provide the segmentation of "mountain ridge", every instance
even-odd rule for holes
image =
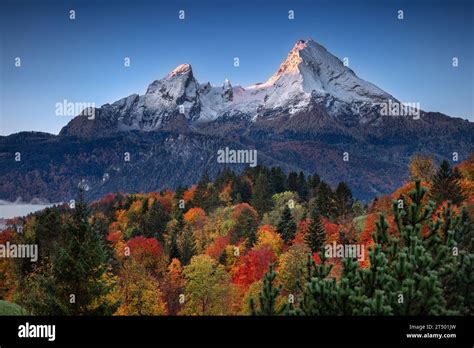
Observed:
[[[211,122],[223,117],[244,116],[253,121],[263,117],[271,117],[272,113],[284,112],[294,114],[307,108],[313,101],[324,106],[332,116],[343,116],[347,113],[360,116],[360,122],[367,122],[377,116],[378,104],[388,100],[397,101],[394,97],[369,82],[361,79],[349,68],[322,46],[310,39],[297,41],[285,60],[280,65],[276,72],[265,82],[244,87],[238,86],[233,87],[227,78],[222,86],[212,86],[209,82],[200,84],[194,77],[192,66],[187,63],[179,65],[163,78],[151,82],[144,95],[133,94],[110,104],[106,104],[99,108],[96,119],[106,119],[97,121],[100,127],[106,124],[110,131],[124,131],[135,129],[147,131],[159,129],[175,118],[177,114],[183,114],[188,121],[196,123]],[[88,129],[84,118],[75,118],[61,130],[60,135],[73,135],[84,136],[88,133],[78,129]],[[73,124],[82,123],[78,126]]]
[[[180,64],[163,78],[151,82],[143,95],[134,94],[95,109],[94,119],[81,114],[69,122],[57,136],[40,133],[22,133],[0,138],[0,199],[14,200],[21,196],[25,200],[43,198],[53,201],[64,201],[74,197],[79,181],[89,181],[88,198],[94,199],[113,191],[134,192],[159,190],[197,182],[204,171],[214,175],[226,166],[216,162],[217,150],[227,147],[235,149],[257,149],[259,164],[282,167],[286,171],[295,171],[310,174],[317,172],[331,185],[344,180],[353,188],[355,197],[366,200],[391,191],[406,179],[409,160],[414,153],[430,154],[437,161],[457,155],[459,162],[474,152],[474,123],[435,112],[419,111],[419,117],[382,116],[380,104],[388,101],[399,102],[394,97],[368,82],[361,79],[340,60],[314,41],[299,40],[276,71],[266,82],[246,87],[234,86],[226,79],[221,87],[207,83],[200,84],[195,78],[190,64]],[[12,162],[17,152],[22,153],[22,162]],[[228,165],[239,172],[246,164]],[[130,152],[131,162],[124,162],[124,152]],[[103,181],[104,174],[109,174],[109,180]]]

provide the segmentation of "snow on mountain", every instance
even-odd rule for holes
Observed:
[[[299,40],[275,73],[264,83],[256,84],[248,87],[234,86],[226,79],[222,86],[213,86],[209,83],[199,84],[194,77],[190,64],[180,64],[163,79],[152,82],[144,95],[133,94],[114,103],[102,106],[100,116],[106,118],[108,123],[115,124],[118,129],[123,130],[137,129],[146,130],[157,129],[180,114],[192,122],[206,122],[215,120],[220,117],[244,116],[254,121],[259,117],[267,118],[276,117],[280,114],[294,114],[308,107],[312,101],[322,106],[334,117],[343,116],[359,117],[360,123],[377,113],[376,104],[388,99],[395,99],[374,85],[359,78],[335,56],[313,40]]]
[[[359,114],[357,108],[365,104],[372,104],[381,102],[385,100],[394,98],[374,85],[357,77],[353,71],[347,67],[336,57],[330,53],[322,46],[312,40],[305,41],[299,40],[289,54],[287,59],[281,64],[277,72],[264,84],[252,86],[256,89],[273,89],[275,93],[271,95],[267,101],[268,105],[276,106],[285,105],[296,98],[302,101],[297,107],[303,107],[312,98],[327,108],[330,114],[336,115],[340,112],[345,112],[344,107],[350,107],[352,113]]]

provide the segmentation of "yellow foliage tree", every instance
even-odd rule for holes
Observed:
[[[413,181],[417,179],[421,179],[429,182],[435,173],[435,167],[433,162],[433,158],[431,156],[420,154],[412,156],[409,166],[410,180]]]
[[[150,273],[146,271],[145,267],[131,259],[123,265],[118,285],[118,294],[121,304],[114,315],[127,315],[131,316],[150,315],[166,315],[166,305],[162,298],[162,294],[159,288],[158,282]]]
[[[260,227],[257,233],[257,241],[253,248],[254,249],[259,249],[268,246],[277,256],[281,253],[284,243],[280,235],[273,226],[267,224]]]

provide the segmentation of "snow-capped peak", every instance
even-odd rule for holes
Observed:
[[[390,95],[370,83],[359,78],[355,74],[350,68],[344,65],[342,61],[328,51],[314,40],[298,40],[288,55],[287,59],[282,63],[276,73],[265,83],[259,86],[259,88],[269,87],[273,85],[288,85],[301,87],[303,92],[315,95],[330,95],[336,99],[347,103],[351,103],[359,101],[370,101],[373,99],[386,99],[391,97]]]
[[[167,76],[167,78],[176,77],[174,76],[181,75],[187,73],[192,73],[192,68],[190,64],[185,63],[178,66],[170,72]]]
[[[211,121],[223,116],[230,117],[234,115],[245,116],[252,120],[262,117],[274,117],[281,114],[294,114],[307,108],[313,102],[325,107],[329,114],[335,116],[359,116],[362,121],[374,114],[374,105],[383,101],[394,98],[377,87],[361,79],[339,59],[313,40],[298,40],[278,69],[265,83],[253,85],[246,88],[239,86],[233,87],[228,79],[225,79],[223,85],[214,87],[208,83],[200,84],[196,81],[190,64],[180,64],[162,79],[152,82],[143,96],[135,95],[113,104],[110,112],[104,114],[116,115],[120,128],[152,130],[171,120],[179,113],[191,121]]]
[[[300,51],[307,47],[307,43],[303,40],[298,40],[294,47],[289,53],[287,59],[281,64],[276,72],[272,75],[268,81],[260,86],[261,87],[272,85],[281,77],[286,74],[295,74],[299,73],[299,66],[302,62],[302,59],[300,55]]]

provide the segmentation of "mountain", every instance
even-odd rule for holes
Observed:
[[[94,110],[94,117],[80,115],[71,120],[57,136],[41,133],[22,133],[0,138],[0,199],[13,200],[20,197],[26,200],[37,197],[53,200],[67,200],[74,195],[78,181],[87,180],[90,186],[89,197],[95,198],[112,191],[132,192],[157,190],[196,182],[206,169],[211,176],[226,165],[217,163],[217,150],[227,147],[234,149],[258,149],[258,164],[282,166],[286,170],[303,171],[308,174],[318,171],[324,179],[335,185],[339,181],[347,181],[357,197],[367,199],[394,189],[405,180],[410,156],[418,152],[432,154],[436,160],[451,158],[456,151],[460,160],[467,158],[473,151],[474,124],[468,121],[410,107],[406,108],[393,96],[359,77],[340,60],[313,40],[298,40],[276,72],[266,82],[244,87],[234,85],[226,79],[221,87],[196,81],[190,64],[181,64],[162,79],[153,81],[143,95],[134,94]],[[21,152],[24,160],[12,163],[15,152]],[[125,162],[123,158],[125,152],[131,153],[131,161]],[[387,105],[399,105],[387,114]],[[393,110],[416,112],[397,115]],[[241,170],[246,164],[233,165],[233,169]]]
[[[196,124],[216,120],[220,118],[241,117],[254,121],[259,118],[270,117],[277,112],[291,115],[306,109],[313,102],[323,106],[332,116],[357,115],[362,123],[377,113],[377,104],[395,98],[368,82],[361,79],[351,70],[322,46],[312,40],[305,41],[299,40],[275,73],[267,82],[253,85],[246,88],[239,86],[232,86],[230,81],[225,80],[223,86],[214,87],[209,83],[200,84],[194,77],[191,65],[182,63],[162,79],[152,82],[143,96],[133,94],[114,103],[104,105],[96,111],[96,119],[91,126],[87,126],[86,117],[74,119],[61,131],[61,135],[96,135],[100,132],[107,133],[114,131],[140,130],[149,131],[163,128],[181,114],[189,121]],[[84,134],[84,129],[90,130]]]

